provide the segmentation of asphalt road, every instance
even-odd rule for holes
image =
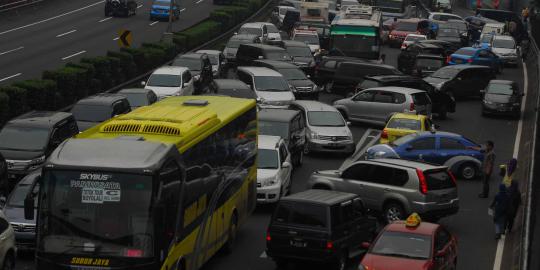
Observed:
[[[133,37],[133,46],[137,46],[143,42],[158,41],[167,27],[167,22],[155,22],[149,20],[149,13],[151,5],[151,0],[137,0],[138,4],[137,15],[127,18],[113,18],[104,16],[104,1],[90,0],[50,0],[33,7],[26,7],[16,12],[4,13],[0,17],[0,85],[23,79],[40,78],[43,71],[57,68],[70,61],[74,62],[83,57],[105,55],[108,50],[118,50],[119,46],[116,39],[120,30],[131,30]],[[210,0],[186,0],[181,2],[181,11],[180,20],[174,22],[173,30],[178,31],[186,28],[208,17],[209,13],[216,8]]]

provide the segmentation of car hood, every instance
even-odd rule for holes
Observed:
[[[296,64],[310,64],[308,63],[313,62],[313,58],[311,57],[306,57],[296,56],[298,57],[293,57],[293,62]]]
[[[11,150],[1,149],[0,152],[4,157],[7,160],[31,160],[42,156],[45,155],[45,154],[43,150],[34,151],[22,150]]]
[[[99,122],[95,122],[81,121],[77,121],[77,124],[80,132],[84,131],[98,124],[99,124]]]
[[[25,219],[24,214],[24,208],[22,207],[17,207],[5,206],[3,210],[7,220],[11,223],[23,223],[36,225],[36,219],[30,220]],[[38,216],[37,215],[37,209],[35,209],[34,212],[34,217]]]
[[[313,126],[309,126],[309,129],[313,132],[319,135],[328,136],[350,136],[351,134],[348,128],[349,127],[344,126],[340,127],[333,127]]]
[[[500,48],[492,48],[492,52],[498,55],[511,54],[516,54],[516,49]]]
[[[368,269],[383,270],[400,270],[404,269],[405,264],[407,269],[428,269],[428,262],[425,260],[410,259],[404,258],[400,258],[388,256],[383,256],[370,254],[366,254],[361,263]]]
[[[425,81],[434,86],[434,87],[438,87],[439,85],[443,84],[449,80],[445,79],[432,77],[427,77],[423,79]]]
[[[384,144],[379,144],[371,147],[366,150],[366,154],[368,159],[385,158],[399,158],[399,156],[396,152],[390,145]]]
[[[489,93],[484,96],[484,100],[499,103],[508,103],[512,101],[512,96],[507,95],[503,95],[489,94]]]
[[[275,178],[278,172],[278,169],[257,169],[257,180]]]
[[[289,80],[288,83],[295,87],[309,87],[314,85],[314,84],[311,80],[307,79],[303,79],[305,80]]]
[[[176,94],[180,92],[180,87],[166,87],[150,86],[146,86],[145,89],[149,89],[155,92],[155,94],[159,97],[167,96],[171,96]],[[195,74],[191,74],[194,76],[195,76]]]
[[[267,91],[257,91],[257,96],[265,100],[266,101],[290,101],[295,100],[293,93],[290,91],[281,91],[277,92]]]

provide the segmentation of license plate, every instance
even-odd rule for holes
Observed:
[[[307,243],[302,241],[295,240],[291,240],[290,243],[291,246],[299,248],[305,248],[307,245]]]

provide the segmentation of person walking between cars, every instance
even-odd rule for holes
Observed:
[[[495,239],[498,240],[502,233],[503,235],[506,228],[507,215],[508,213],[509,198],[506,187],[502,182],[499,186],[499,191],[494,198],[493,202],[491,203],[490,207],[493,211],[493,219],[495,227]]]
[[[477,196],[480,198],[487,198],[489,195],[489,188],[490,180],[493,169],[495,159],[494,146],[493,141],[487,141],[483,148],[477,147],[472,147],[473,149],[478,150],[484,152],[484,159],[482,165],[482,192]]]
[[[510,186],[508,190],[509,202],[509,203],[507,211],[506,229],[509,234],[512,231],[514,220],[517,214],[517,212],[522,202],[521,197],[521,193],[519,189],[519,185],[517,181],[512,181]]]

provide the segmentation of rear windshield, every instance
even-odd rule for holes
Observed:
[[[430,104],[430,102],[429,98],[426,93],[417,93],[412,95],[414,104],[419,105],[425,105]]]
[[[476,51],[467,49],[460,49],[456,51],[455,54],[463,55],[472,56],[476,53]]]
[[[419,130],[421,129],[421,123],[420,121],[416,119],[396,118],[392,118],[387,125],[387,128],[398,129]]]
[[[302,203],[294,203],[294,204],[286,202],[287,203],[280,203],[276,209],[273,217],[273,221],[278,223],[282,223],[294,225],[314,227],[323,228],[327,228],[327,209],[325,206],[312,204]]]
[[[437,171],[430,171],[424,172],[424,175],[426,179],[426,182],[428,190],[439,190],[451,188],[455,188],[457,186],[456,185],[449,174],[446,170],[441,170]]]

